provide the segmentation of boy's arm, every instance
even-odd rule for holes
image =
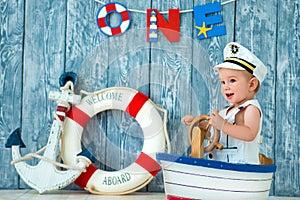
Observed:
[[[242,125],[237,124],[233,125],[227,122],[216,112],[214,111],[211,116],[209,122],[212,126],[220,130],[234,138],[246,141],[253,141],[258,133],[260,126],[260,120],[261,114],[258,108],[252,105],[249,105],[249,106],[245,108],[244,119],[244,124]]]

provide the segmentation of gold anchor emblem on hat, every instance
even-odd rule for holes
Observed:
[[[231,52],[234,56],[237,52],[238,54],[239,48],[237,45],[233,44],[231,44],[230,47]]]

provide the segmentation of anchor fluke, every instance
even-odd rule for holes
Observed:
[[[13,146],[19,146],[20,148],[24,148],[26,147],[24,143],[21,138],[21,133],[20,128],[15,129],[12,133],[11,133],[6,142],[5,147],[7,148],[11,148]]]

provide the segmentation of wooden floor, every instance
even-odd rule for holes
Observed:
[[[34,190],[0,190],[0,200],[28,200],[26,199],[34,200],[54,200],[58,199],[71,200],[115,200],[119,199],[124,200],[162,200],[166,199],[164,193],[146,193],[138,192],[127,195],[119,196],[112,196],[94,195],[82,190],[63,190],[55,191],[47,193],[40,195]],[[268,199],[273,200],[300,200],[300,197],[273,197],[273,196]]]

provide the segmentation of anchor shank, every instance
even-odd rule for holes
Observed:
[[[53,121],[49,136],[46,149],[44,153],[44,157],[54,160],[56,160],[56,155],[58,148],[60,138],[62,130],[62,126],[65,118],[66,117],[66,113],[68,110],[68,106],[70,105],[66,102],[60,102],[62,103],[58,103],[58,105],[54,115],[54,121]],[[66,93],[64,90],[63,93]]]
[[[56,155],[58,148],[61,133],[61,129],[60,122],[58,120],[54,120],[51,128],[47,144],[46,148],[44,152],[43,156],[52,160],[56,160]]]

